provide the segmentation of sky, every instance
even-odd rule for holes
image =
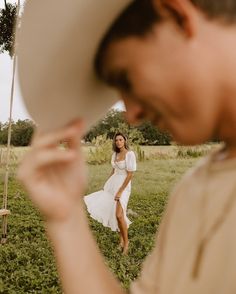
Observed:
[[[13,61],[8,54],[4,53],[5,54],[0,54],[0,122],[5,122],[9,119],[10,99],[11,87],[12,73]],[[19,119],[26,119],[31,118],[26,109],[24,105],[20,89],[17,74],[15,80],[15,85],[13,103],[13,113],[12,117],[15,121]],[[124,109],[123,102],[118,102],[114,107],[114,108],[122,110]],[[0,8],[4,7],[4,0],[0,0]],[[11,0],[7,0],[8,3],[15,3],[16,1]],[[21,1],[22,3],[25,1]]]
[[[11,85],[13,60],[6,54],[0,54],[0,120],[1,122],[5,122],[8,120],[9,116],[10,103]],[[23,119],[30,118],[30,117],[25,108],[23,103],[22,98],[19,87],[19,85],[17,77],[16,76],[15,84],[15,88],[13,102],[14,102],[13,107],[13,120]]]
[[[12,72],[13,61],[9,56],[8,54],[0,54],[0,121],[3,122],[7,121],[9,117],[9,110],[11,86]],[[30,118],[30,117],[25,108],[22,101],[22,97],[20,91],[17,77],[16,76],[15,91],[14,99],[13,114],[13,120]],[[4,1],[0,0],[0,8],[4,7]],[[8,3],[15,3],[15,1],[13,1],[7,0]]]

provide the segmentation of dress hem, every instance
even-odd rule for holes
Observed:
[[[87,210],[90,216],[91,217],[95,220],[102,224],[105,227],[107,227],[111,229],[112,231],[117,232],[117,231],[120,232],[118,225],[117,226],[116,228],[115,228],[105,221],[100,217],[97,215],[96,215],[90,211],[91,210],[87,208]],[[127,217],[126,217],[125,216],[125,221],[127,225],[127,230],[129,227],[132,223]],[[126,219],[127,218],[127,221]]]

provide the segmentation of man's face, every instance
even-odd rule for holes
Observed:
[[[185,144],[198,144],[210,139],[217,133],[217,122],[219,114],[219,103],[217,97],[218,86],[216,82],[218,72],[211,57],[212,52],[212,48],[208,48],[207,33],[200,29],[196,36],[189,38],[175,25],[170,22],[165,22],[156,26],[150,34],[144,38],[139,38],[131,37],[111,44],[107,52],[104,68],[104,75],[107,81],[119,91],[125,103],[127,111],[127,121],[134,125],[143,119],[151,120],[159,129],[167,131],[171,133],[176,141]]]

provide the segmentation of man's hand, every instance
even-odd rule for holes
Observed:
[[[84,161],[81,151],[80,144],[83,132],[82,122],[78,121],[62,129],[53,132],[42,134],[36,133],[33,140],[31,149],[26,155],[18,170],[18,177],[25,187],[28,192],[31,199],[39,209],[46,219],[55,221],[64,219],[69,216],[71,210],[75,205],[79,205],[81,201],[81,197],[84,191],[86,180],[86,176]],[[59,148],[59,143],[66,140],[68,147],[65,149]]]

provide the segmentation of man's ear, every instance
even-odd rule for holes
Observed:
[[[196,30],[195,23],[197,12],[197,11],[193,4],[188,0],[152,0],[153,2],[154,7],[158,12],[160,14],[165,18],[170,18],[174,20],[182,29],[186,35],[186,36],[191,37],[195,34]]]

